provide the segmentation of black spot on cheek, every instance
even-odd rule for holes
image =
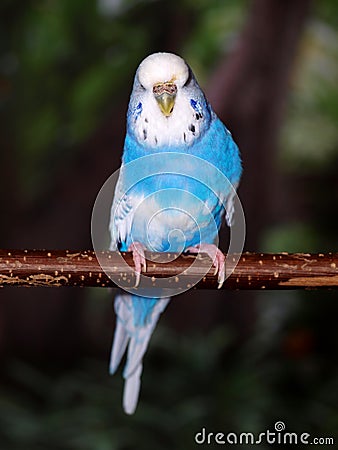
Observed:
[[[188,128],[190,132],[191,131],[194,135],[195,133],[195,127],[192,123],[191,126],[190,124]]]
[[[144,121],[146,122],[144,123],[148,123],[148,119],[146,117]]]
[[[184,142],[186,142],[186,133],[183,133]]]
[[[159,143],[158,142],[157,138],[155,136],[155,144]]]
[[[195,118],[196,116],[196,120],[198,120],[202,118],[202,115],[198,113],[196,113]]]
[[[144,128],[143,131],[143,137],[145,141],[147,138],[147,132]]]

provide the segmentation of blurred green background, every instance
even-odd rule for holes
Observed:
[[[0,5],[0,142],[1,248],[91,249],[90,218],[95,197],[107,177],[119,167],[125,129],[125,115],[134,73],[141,59],[155,51],[174,51],[187,59],[218,114],[230,128],[242,151],[244,174],[239,192],[246,215],[248,229],[246,251],[337,251],[338,193],[338,144],[337,37],[338,3],[334,0],[313,1],[227,0],[189,0],[165,2],[158,0],[55,0],[35,1],[3,0]],[[140,401],[135,416],[125,416],[121,408],[122,372],[111,378],[107,372],[114,317],[112,310],[112,292],[103,289],[5,289],[0,292],[0,346],[1,368],[0,407],[0,449],[195,449],[194,435],[204,427],[211,432],[263,432],[281,419],[288,431],[307,432],[313,437],[338,437],[338,294],[333,291],[276,292],[193,292],[174,298],[158,324],[145,359]]]

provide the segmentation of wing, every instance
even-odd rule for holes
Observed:
[[[233,185],[233,189],[229,194],[226,200],[225,205],[226,214],[225,215],[226,222],[229,227],[233,226],[234,222],[234,210],[235,212],[234,200],[236,195],[236,191],[238,186],[238,183],[234,184]]]
[[[234,141],[230,132],[217,116],[213,116],[214,119],[208,132],[211,135],[207,139],[212,145],[213,151],[203,157],[220,170],[222,174],[229,180],[224,184],[219,184],[217,191],[218,191],[218,197],[222,204],[222,208],[216,207],[217,214],[220,214],[221,218],[223,217],[225,207],[225,218],[228,226],[233,226],[234,204],[234,200],[242,171],[242,167],[239,149]]]
[[[142,200],[142,195],[138,195],[136,192],[132,192],[125,187],[123,173],[122,169],[116,187],[110,215],[110,223],[109,228],[111,237],[110,250],[118,250],[126,251],[131,243],[130,240],[131,230],[134,217],[135,211]]]

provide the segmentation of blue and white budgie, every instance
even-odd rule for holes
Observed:
[[[235,190],[238,185],[242,171],[239,151],[229,132],[213,111],[197,82],[190,68],[181,57],[169,53],[156,53],[145,58],[137,69],[127,115],[127,129],[120,175],[115,192],[110,221],[111,250],[132,251],[137,283],[139,282],[141,271],[146,271],[146,260],[144,250],[181,252],[206,253],[211,257],[220,286],[223,282],[225,275],[224,263],[225,257],[215,244],[224,215],[230,226],[233,213],[233,193],[228,186],[219,184],[208,190],[198,181],[180,174],[165,173],[168,153],[198,156],[192,159],[197,174],[204,170],[203,160],[213,165],[228,178]],[[115,372],[128,346],[127,362],[124,371],[125,382],[123,404],[126,413],[133,414],[137,406],[142,368],[142,361],[152,333],[161,313],[169,302],[169,298],[151,298],[128,294],[119,294],[114,301],[117,319],[110,363],[110,374]],[[157,165],[156,176],[142,178],[142,173],[138,174],[140,181],[130,188],[125,186],[124,168],[135,159],[160,153],[164,154],[153,163]],[[174,197],[171,188],[176,188]],[[169,235],[174,229],[176,234]],[[209,213],[209,221],[205,219]],[[212,227],[209,222],[214,222]]]

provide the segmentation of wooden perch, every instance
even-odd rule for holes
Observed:
[[[114,287],[115,283],[106,275],[101,266],[104,260],[103,268],[107,264],[115,274],[117,281],[125,280],[126,285],[134,286],[135,280],[131,253],[120,254],[116,252],[102,252],[98,255],[101,265],[94,251],[42,250],[0,250],[0,287],[7,286],[18,286],[33,287],[50,286],[54,287],[69,286]],[[319,254],[296,253],[292,254],[284,253],[273,254],[255,253],[243,253],[234,271],[224,284],[222,289],[303,289],[338,288],[338,253]],[[175,260],[163,263],[163,258],[173,259],[173,254],[150,253],[145,255],[150,258],[145,275],[150,279],[154,287],[159,279],[172,277],[175,281],[188,282],[191,277],[198,277],[210,264],[210,260],[207,255],[181,255]],[[195,287],[203,289],[217,289],[217,278],[211,268]],[[181,274],[188,269],[189,275]],[[189,269],[193,261],[193,267]]]

